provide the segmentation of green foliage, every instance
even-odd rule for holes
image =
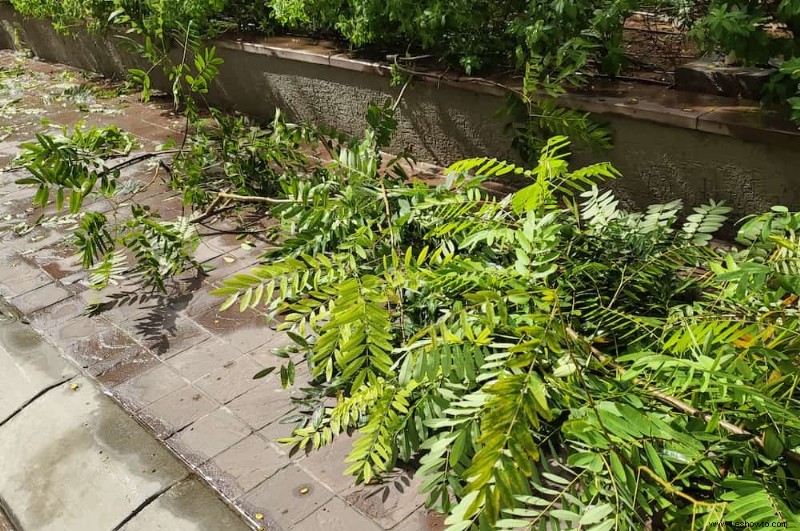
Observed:
[[[269,128],[258,127],[247,118],[240,116],[234,117],[212,109],[211,120],[197,126],[193,134],[187,139],[183,151],[175,157],[172,187],[182,192],[185,204],[206,207],[213,199],[215,192],[224,188],[233,193],[246,196],[272,197],[281,190],[280,180],[285,172],[305,172],[309,167],[308,158],[300,149],[302,143],[310,141],[314,134],[310,129],[287,123],[278,110]],[[216,171],[207,171],[212,167]]]
[[[571,171],[564,137],[549,140],[532,170],[485,158],[458,162],[437,187],[408,182],[396,161],[381,166],[376,131],[371,128],[362,139],[327,140],[334,159],[319,171],[283,175],[281,197],[291,202],[272,205],[269,212],[281,221],[280,244],[267,255],[265,264],[226,280],[216,294],[226,298],[225,307],[264,308],[282,324],[309,365],[313,380],[300,403],[306,415],[285,442],[311,448],[327,445],[345,430],[360,432],[347,461],[356,480],[372,483],[401,463],[418,463],[431,506],[447,513],[450,529],[490,528],[683,529],[715,526],[717,521],[797,521],[800,432],[797,402],[798,300],[799,215],[781,209],[746,220],[740,232],[741,249],[715,250],[707,245],[730,209],[714,202],[697,208],[681,223],[679,202],[655,205],[640,213],[621,210],[611,192],[601,192],[596,185],[618,174],[607,163]],[[531,182],[514,195],[498,200],[482,190],[481,183],[513,174]],[[372,128],[382,128],[375,109]]]
[[[779,69],[771,76],[763,95],[765,102],[786,105],[791,109],[791,120],[800,125],[800,18],[800,0],[782,0],[775,2],[761,2],[716,0],[711,2],[708,13],[693,26],[691,33],[704,51],[728,53],[727,62],[764,66],[776,59],[780,61]]]
[[[8,0],[25,15],[51,19],[60,30],[83,27],[97,30],[115,26],[145,37],[144,45],[131,41],[155,66],[163,63],[172,82],[183,85],[188,74],[182,66],[169,64],[167,51],[177,45],[189,49],[192,56],[202,40],[232,28],[257,30],[266,33],[278,31],[340,37],[354,48],[373,47],[394,49],[427,51],[446,65],[458,64],[468,75],[503,65],[519,69],[528,66],[527,78],[536,80],[542,90],[588,81],[578,73],[592,68],[614,77],[627,62],[622,32],[625,20],[638,10],[653,8],[653,3],[632,0],[570,1],[559,0],[459,1],[431,0],[411,2],[403,0],[207,0]],[[723,52],[728,62],[763,65],[777,58],[790,63],[770,82],[765,98],[791,106],[795,122],[800,108],[794,62],[800,53],[800,0],[757,2],[733,0],[692,1],[672,0],[655,4],[689,31],[704,52]],[[556,107],[552,97],[535,102],[524,116],[513,110],[512,126],[521,152],[532,161],[544,138],[569,132],[574,140],[602,147],[609,145],[607,135],[587,120],[585,115]],[[136,71],[133,76],[149,91],[149,72]],[[536,92],[526,91],[525,103]]]
[[[109,24],[120,24],[135,27],[147,27],[157,31],[159,36],[184,27],[192,19],[204,32],[213,33],[217,28],[218,18],[228,6],[228,0],[175,0],[171,1],[155,0],[10,0],[11,4],[23,15],[52,19],[57,29],[68,32],[78,27],[99,30],[107,28]],[[240,1],[233,1],[229,9],[244,12]]]
[[[800,124],[800,58],[795,57],[782,63],[777,73],[771,77],[765,91],[765,100],[769,102],[780,103],[787,102],[791,109],[791,119],[796,123]]]
[[[29,176],[17,180],[18,184],[35,185],[37,189],[33,202],[43,210],[52,205],[59,212],[68,204],[70,213],[82,215],[74,240],[81,262],[91,272],[90,279],[91,286],[101,289],[124,278],[138,280],[142,286],[164,290],[166,280],[200,265],[191,257],[199,241],[194,228],[186,218],[171,223],[161,221],[158,214],[135,203],[130,206],[131,217],[121,223],[112,224],[107,216],[99,211],[83,211],[85,199],[97,195],[106,200],[115,212],[120,206],[117,195],[136,195],[121,185],[121,170],[137,158],[111,165],[111,161],[128,155],[134,145],[133,137],[114,126],[84,129],[80,123],[71,131],[64,127],[59,135],[38,133],[35,142],[26,143],[12,165],[26,170]]]
[[[723,0],[711,1],[707,15],[696,23],[692,29],[693,35],[706,50],[733,54],[734,59],[745,64],[765,64],[772,58],[782,56],[788,60],[800,54],[800,46],[796,37],[800,28],[800,3],[796,0],[782,0],[778,2],[755,2]],[[776,31],[775,25],[786,27],[787,31]]]
[[[124,224],[117,240],[131,253],[134,263],[131,272],[134,278],[139,280],[144,287],[154,287],[164,292],[166,280],[179,275],[185,271],[194,268],[200,269],[200,264],[194,260],[193,255],[199,243],[195,228],[187,218],[181,218],[173,222],[161,222],[158,214],[140,206],[131,206],[132,218]],[[103,262],[111,262],[112,267],[106,267],[99,287],[103,287],[113,276],[114,269],[118,267],[116,258],[107,254]]]
[[[66,31],[79,27],[102,29],[114,25],[132,29],[157,41],[166,41],[172,36],[185,34],[190,23],[199,34],[209,36],[232,27],[272,32],[279,23],[285,29],[337,34],[356,47],[372,45],[409,45],[441,54],[449,62],[460,64],[469,74],[497,61],[524,63],[528,58],[553,55],[557,49],[578,52],[576,58],[597,57],[605,70],[612,73],[618,71],[621,59],[621,32],[623,20],[637,5],[629,0],[604,0],[600,2],[549,2],[518,0],[497,3],[484,0],[477,2],[430,0],[419,2],[363,0],[274,0],[254,2],[238,0],[9,0],[24,15],[52,19],[59,29]]]
[[[114,126],[84,130],[82,124],[77,124],[71,132],[64,126],[60,135],[53,135],[42,133],[36,135],[37,142],[22,144],[22,151],[14,163],[26,168],[31,176],[18,180],[18,184],[30,184],[38,186],[34,203],[45,209],[53,200],[57,210],[61,210],[67,200],[71,214],[78,213],[84,198],[95,191],[109,196],[114,193],[119,175],[119,169],[107,164],[108,158],[128,155],[134,144],[133,137]]]
[[[318,31],[335,31],[357,47],[376,44],[410,43],[423,49],[430,49],[458,62],[469,74],[498,59],[524,62],[528,58],[536,56],[550,56],[560,49],[583,49],[586,55],[607,57],[618,55],[618,41],[608,37],[621,34],[621,22],[633,5],[626,2],[543,2],[523,0],[500,2],[475,2],[428,0],[421,2],[362,0],[279,0],[271,3],[276,19],[288,27],[303,27]],[[619,65],[609,63],[610,71],[616,71]]]

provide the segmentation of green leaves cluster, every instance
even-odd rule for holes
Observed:
[[[166,281],[191,269],[200,270],[200,264],[192,257],[199,243],[199,238],[195,229],[186,217],[173,222],[162,222],[158,213],[134,204],[131,208],[131,217],[122,224],[112,224],[104,214],[95,212],[86,213],[81,220],[80,226],[75,235],[75,243],[83,264],[89,271],[89,283],[92,288],[101,289],[127,281],[136,281],[142,287],[166,291]]]
[[[770,3],[762,2],[725,1],[711,1],[706,15],[697,22],[692,29],[693,36],[710,51],[721,51],[732,54],[735,59],[749,65],[756,64],[766,64],[774,57],[795,58],[800,52],[797,36],[800,25],[800,3],[796,0],[782,0]],[[776,31],[776,25],[789,31]]]
[[[58,213],[68,206],[70,214],[80,214],[79,226],[75,232],[74,240],[81,263],[90,273],[90,285],[98,289],[127,280],[137,280],[144,288],[153,287],[163,291],[167,280],[199,265],[192,256],[199,242],[195,228],[187,218],[167,222],[161,221],[159,213],[133,202],[126,206],[125,200],[136,196],[142,183],[122,180],[122,170],[133,163],[148,159],[157,153],[120,160],[129,154],[134,146],[133,137],[114,126],[85,128],[79,123],[71,131],[64,127],[60,134],[38,133],[35,141],[22,144],[22,150],[11,165],[25,170],[30,176],[16,180],[18,184],[34,185],[38,188],[32,202],[43,210],[53,206]],[[105,208],[86,210],[83,205],[88,198],[105,200]],[[123,207],[131,212],[127,215],[120,212]]]
[[[96,190],[105,195],[113,195],[119,175],[119,169],[108,164],[108,160],[129,154],[134,145],[133,137],[114,126],[84,129],[83,124],[76,124],[70,132],[65,126],[59,135],[40,133],[36,135],[36,141],[22,144],[22,151],[13,164],[27,168],[30,177],[18,180],[18,184],[30,184],[38,187],[34,203],[44,209],[54,200],[57,211],[61,210],[67,200],[71,214],[78,213],[84,198]]]
[[[717,521],[797,521],[800,429],[797,400],[799,216],[782,209],[746,220],[736,246],[726,249],[708,246],[730,209],[714,202],[697,208],[681,222],[679,201],[650,207],[644,212],[622,211],[612,193],[599,191],[597,184],[618,174],[606,163],[571,171],[564,137],[549,140],[532,170],[487,158],[457,162],[440,185],[409,182],[398,160],[382,166],[376,132],[370,129],[362,139],[325,140],[333,159],[315,172],[287,173],[280,179],[282,202],[269,210],[280,222],[279,245],[266,255],[264,265],[226,280],[217,293],[241,309],[261,308],[281,321],[314,378],[300,402],[304,414],[286,442],[304,447],[324,447],[346,430],[359,433],[347,462],[357,481],[373,482],[396,467],[418,463],[431,506],[448,514],[450,529],[582,528],[592,530],[713,527]],[[531,183],[505,199],[491,196],[481,184],[514,174]]]

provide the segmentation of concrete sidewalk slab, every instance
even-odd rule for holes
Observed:
[[[50,391],[28,406],[0,429],[0,495],[24,530],[48,531],[81,530],[113,530],[149,499],[188,475],[187,470],[121,409],[97,391],[89,380],[77,377],[74,384],[65,384]]]
[[[13,325],[10,321],[14,319],[7,309],[0,308],[0,344],[13,351],[14,356],[4,349],[0,349],[0,418],[0,425],[42,392],[77,375],[77,370],[59,356],[42,356],[42,347],[50,348],[36,332],[29,327]]]
[[[122,409],[96,388],[93,382],[83,377],[29,326],[19,321],[15,310],[0,302],[0,461],[0,505],[10,513],[8,519],[0,509],[0,531],[14,531],[11,520],[23,531],[110,531],[119,529],[136,530],[168,529],[172,531],[217,530],[246,531],[249,527],[198,478]]]
[[[67,529],[113,529],[149,498],[188,475],[186,469],[167,452],[118,407],[96,390],[89,380],[77,377],[72,385],[65,384],[50,391],[24,409],[0,429],[0,495],[25,530],[60,531]]]
[[[12,524],[5,513],[3,511],[0,507],[0,531],[16,531]]]
[[[202,481],[194,477],[190,477],[174,486],[138,514],[118,531],[225,531],[242,529],[242,523],[220,499],[214,495]]]

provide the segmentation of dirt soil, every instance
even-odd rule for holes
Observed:
[[[655,15],[645,14],[637,14],[626,20],[623,46],[630,61],[623,68],[620,75],[648,82],[655,82],[671,85],[674,81],[674,73],[676,68],[697,58],[701,55],[696,45],[683,29],[679,28]]]

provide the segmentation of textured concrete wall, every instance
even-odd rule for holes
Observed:
[[[612,161],[625,177],[613,185],[626,204],[633,206],[680,198],[689,206],[712,198],[729,202],[739,214],[754,212],[778,203],[800,210],[800,146],[770,144],[616,116],[598,116],[609,123],[614,131],[616,148],[606,153],[576,152],[575,165],[602,160]],[[215,105],[262,118],[269,118],[278,106],[292,119],[323,123],[355,135],[365,128],[364,112],[367,104],[400,92],[386,78],[373,73],[351,71],[331,66],[296,61],[220,47],[218,54],[225,60],[209,101]],[[494,117],[503,100],[499,97],[447,85],[418,82],[407,91],[399,107],[399,129],[393,149],[409,147],[419,159],[445,165],[461,158],[487,155],[514,160],[510,139],[503,134],[503,123]],[[112,76],[123,76],[128,66],[141,64],[141,59],[120,48],[119,38],[84,35],[66,36],[56,33],[47,22],[19,19],[8,6],[0,4],[0,19],[5,29],[17,25],[21,39],[42,59],[61,62]]]
[[[277,106],[293,119],[331,125],[351,134],[360,133],[366,127],[365,112],[369,104],[399,93],[399,87],[391,87],[387,78],[372,74],[349,71],[326,65],[305,63],[228,49],[218,49],[218,55],[224,59],[211,101],[219,105],[230,107],[250,115],[269,118]],[[392,148],[398,150],[407,146],[422,160],[445,164],[459,158],[490,153],[499,157],[513,157],[509,139],[503,133],[503,123],[492,118],[502,103],[502,99],[468,91],[421,82],[406,90],[398,110],[398,133]]]
[[[800,210],[800,149],[763,143],[747,142],[737,138],[666,126],[649,122],[615,117],[608,120],[614,132],[616,148],[604,155],[576,153],[575,164],[582,164],[604,158],[611,161],[624,175],[614,186],[618,194],[630,205],[640,206],[680,198],[688,206],[698,205],[710,199],[724,200],[734,208],[737,215],[763,211],[773,205],[780,204]]]

